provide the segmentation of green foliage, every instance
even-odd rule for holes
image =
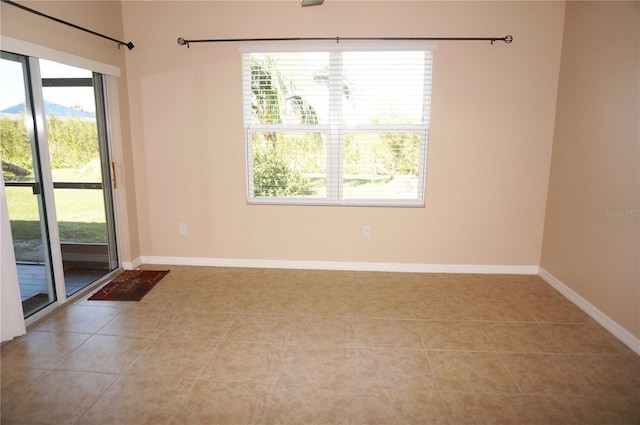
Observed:
[[[7,118],[0,118],[0,158],[9,161],[14,164],[32,171],[33,167],[31,156],[31,146],[29,136],[24,124],[23,120],[15,120]]]
[[[362,157],[360,148],[359,144],[354,142],[353,134],[348,134],[344,136],[344,172],[348,174],[356,174],[360,173],[360,166]]]
[[[273,78],[271,68],[274,65],[272,59],[268,58],[264,61],[253,60],[251,66],[252,112],[261,124],[277,124],[281,123],[279,93],[281,85],[278,81]]]
[[[52,168],[78,168],[100,157],[97,131],[97,127],[95,121],[83,119],[60,118],[55,116],[49,116],[47,119],[47,131]]]
[[[269,55],[265,55],[263,59],[253,58],[251,68],[252,113],[260,124],[281,124],[288,118],[294,117],[302,124],[314,125],[319,123],[318,116],[314,107],[310,104],[299,94],[294,82],[278,70],[276,59]]]
[[[254,170],[254,196],[282,197],[287,196],[300,196],[309,195],[313,193],[311,189],[309,180],[302,175],[299,171],[292,168],[274,149],[268,149],[263,152],[258,152],[254,154],[253,162]]]
[[[378,166],[378,171],[393,178],[397,174],[410,175],[417,176],[419,171],[420,139],[420,134],[417,132],[381,133],[379,142],[374,145],[374,149],[375,161]],[[373,119],[373,124],[391,125],[414,124],[395,111],[389,110],[382,113],[383,117]]]
[[[419,162],[420,142],[418,133],[390,133],[380,135],[381,143],[375,146],[376,159],[383,167],[383,172],[392,177],[396,175],[396,173],[410,175],[417,175],[419,168]]]
[[[319,72],[313,77],[315,82],[320,85],[327,87],[328,90],[329,86],[329,69],[330,68],[326,67]],[[355,98],[351,84],[352,83],[347,83],[342,85],[342,93],[345,99],[349,100],[353,100]]]
[[[288,103],[291,105],[296,114],[300,119],[301,124],[314,125],[319,124],[318,117],[316,112],[312,105],[308,104],[300,95],[294,95],[287,98]]]
[[[106,223],[66,222],[58,222],[58,226],[60,237],[62,242],[86,243],[107,243],[107,238]],[[12,220],[10,223],[14,240],[21,241],[35,240],[39,243],[41,240],[41,230],[39,221]]]
[[[67,118],[61,118],[54,116],[48,116],[46,121],[50,155],[52,168],[80,168],[99,157],[98,139],[95,121],[83,119]],[[27,169],[33,173],[30,138],[22,119],[0,118],[0,158]]]

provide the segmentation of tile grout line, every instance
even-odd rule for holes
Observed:
[[[238,316],[237,314],[233,314],[233,318],[230,324],[227,328],[224,333],[219,339],[208,355],[206,360],[203,363],[198,373],[194,377],[190,386],[185,390],[183,399],[176,408],[174,413],[169,417],[168,424],[172,424],[180,413],[184,407],[199,380],[205,380],[201,378],[204,370],[207,364],[214,358],[216,353],[222,342],[235,322]]]
[[[492,347],[494,353],[500,362],[502,366],[507,373],[512,382],[518,390],[520,395],[525,394],[522,389],[505,363],[503,358],[500,353],[495,347],[491,339],[487,336],[485,331],[482,326],[480,326],[476,321],[476,324],[480,329],[482,333]],[[510,323],[512,322],[507,322]]]
[[[440,387],[436,373],[425,342],[424,337],[416,319],[415,324],[416,328],[421,340],[423,351],[427,360],[432,376],[432,378],[435,384],[437,393],[440,401],[440,405],[445,415],[445,418],[448,424],[450,424],[452,419],[449,413],[445,402],[443,396],[443,392]]]
[[[600,392],[602,397],[607,397],[608,395],[607,391],[603,388],[594,380],[589,375],[583,366],[578,363],[573,356],[582,355],[590,355],[588,354],[567,354],[570,360],[581,372],[586,379],[594,385],[596,389]]]
[[[102,392],[79,416],[75,423],[75,424],[79,424],[82,420],[87,414],[99,401],[124,375],[148,348],[152,344],[152,340],[138,355],[131,363],[128,368],[126,368],[118,374],[112,374],[115,376],[111,383],[105,388]],[[98,332],[104,328],[110,323],[125,313],[129,308],[123,308],[122,311],[111,319],[106,323],[94,332],[91,337],[86,340],[85,343],[94,337],[102,335],[111,336],[108,334],[99,334]],[[157,339],[157,336],[153,339],[153,340]]]

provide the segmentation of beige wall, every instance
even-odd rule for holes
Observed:
[[[117,66],[122,66],[124,57],[123,52],[119,51],[116,44],[112,42],[61,24],[2,2],[0,7],[1,17],[1,31],[4,35],[37,44],[63,52]],[[104,1],[22,1],[18,3],[43,13],[118,39],[123,33],[121,9],[118,2]]]
[[[140,255],[138,240],[135,189],[133,177],[129,116],[125,64],[125,56],[135,53],[110,41],[33,14],[8,4],[0,3],[0,30],[2,35],[10,38],[28,42],[60,52],[118,67],[123,75],[109,84],[111,98],[112,121],[118,128],[114,129],[112,153],[119,170],[119,188],[117,192],[120,223],[121,229],[126,230],[121,233],[121,251],[123,261],[131,261]],[[123,36],[122,12],[120,2],[110,1],[43,1],[39,2],[18,2],[40,12],[91,30],[122,40]],[[25,53],[20,50],[14,53]]]
[[[373,2],[326,1],[322,7],[301,8],[298,2],[146,2],[128,1],[122,3],[125,35],[139,46],[127,58],[127,66],[141,251],[144,256],[437,264],[538,265],[540,259],[562,35],[564,4],[560,2]],[[440,42],[435,51],[432,113],[427,182],[426,208],[401,208],[246,206],[244,142],[241,96],[241,58],[237,44],[194,44],[189,49],[177,45],[176,38],[201,38],[335,36],[501,36],[512,34],[515,40],[510,46],[503,43]],[[361,237],[363,225],[372,226],[372,239]],[[189,233],[180,236],[177,223],[186,221]]]
[[[541,264],[543,268],[634,335],[640,338],[640,257],[639,196],[640,186],[639,169],[640,123],[640,2],[570,2],[567,3],[551,171]]]

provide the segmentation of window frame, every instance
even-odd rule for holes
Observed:
[[[326,46],[327,45],[292,44],[241,46],[243,82],[243,116],[245,135],[245,146],[247,203],[251,205],[348,206],[391,207],[426,207],[426,189],[428,142],[430,124],[433,71],[433,53],[436,43],[429,41],[414,41],[412,42],[360,42],[355,44]],[[372,124],[344,126],[342,122],[342,80],[329,77],[329,104],[341,106],[329,109],[329,119],[327,124],[251,124],[252,111],[251,102],[247,90],[251,91],[251,64],[250,53],[325,52],[330,52],[331,69],[335,71],[337,66],[342,73],[342,53],[354,51],[422,51],[427,52],[423,77],[422,124]],[[419,139],[417,198],[410,199],[394,198],[344,198],[343,190],[344,164],[344,134],[362,133],[373,134],[394,134],[407,132],[418,133]],[[325,149],[327,161],[326,178],[326,197],[294,196],[255,196],[253,154],[253,134],[267,131],[282,133],[318,133],[325,134],[327,140]]]

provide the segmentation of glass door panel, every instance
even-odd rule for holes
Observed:
[[[103,98],[96,99],[96,92],[100,97],[102,92],[93,86],[101,83],[101,78],[90,71],[40,59],[40,64],[54,194],[65,280],[66,295],[71,295],[118,267],[115,251],[115,240],[109,236],[116,234],[109,229],[113,227],[112,216],[109,212],[112,205],[109,178],[109,173],[103,170],[109,170],[108,153],[101,132],[104,108],[97,108],[97,104],[103,104]]]
[[[19,279],[20,290],[25,317],[28,317],[56,301],[56,297],[43,190],[41,169],[35,132],[29,80],[29,67],[26,57],[3,52],[0,61],[0,72],[3,76],[0,80],[0,156],[2,160],[3,176]]]

